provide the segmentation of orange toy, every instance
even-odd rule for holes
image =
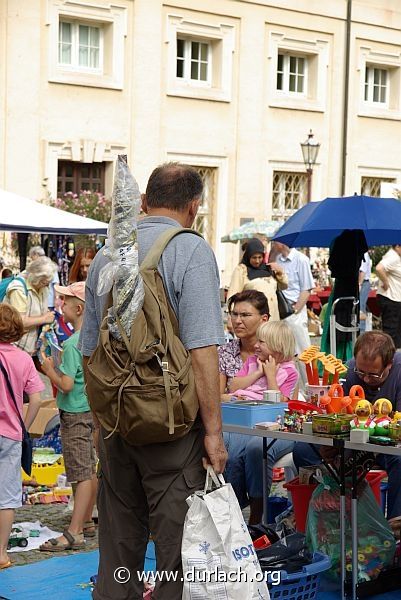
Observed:
[[[342,397],[342,405],[346,410],[350,414],[355,414],[355,409],[357,404],[359,400],[365,399],[364,389],[359,385],[355,385],[350,388],[349,396]]]
[[[330,388],[327,396],[321,397],[319,401],[319,406],[326,409],[327,413],[341,413],[345,411],[343,404],[343,387],[339,384],[333,384]]]

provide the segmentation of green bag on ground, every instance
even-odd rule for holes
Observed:
[[[359,486],[358,493],[358,582],[369,581],[376,578],[383,569],[392,565],[396,547],[394,536],[389,525],[376,501],[372,491],[366,481],[362,481]],[[338,483],[329,475],[323,475],[322,481],[313,493],[309,507],[306,530],[306,538],[308,546],[311,551],[319,551],[328,555],[332,561],[332,567],[327,573],[331,579],[338,581],[340,576],[340,491]],[[351,542],[351,491],[347,488],[346,495],[346,568],[350,572],[352,559]],[[350,487],[349,480],[346,488]]]

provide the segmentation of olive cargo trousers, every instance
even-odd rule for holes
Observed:
[[[157,571],[176,572],[176,581],[158,581],[152,597],[156,600],[182,600],[182,584],[181,543],[184,520],[188,507],[185,499],[194,492],[204,487],[206,473],[202,465],[202,457],[206,455],[203,442],[205,431],[198,420],[189,433],[182,438],[171,442],[134,447],[125,442],[117,433],[105,440],[107,432],[101,431],[99,437],[99,456],[101,468],[99,478],[98,501],[99,523],[99,543],[100,557],[98,579],[93,594],[93,600],[142,600],[144,583],[139,580],[137,572],[142,572],[149,533],[151,532],[156,550]]]

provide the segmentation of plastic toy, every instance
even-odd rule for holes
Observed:
[[[337,383],[332,385],[329,390],[328,395],[320,398],[319,402],[319,406],[326,409],[327,413],[331,414],[345,412],[345,408],[343,404],[343,389],[341,385]]]
[[[7,546],[7,550],[17,546],[22,547],[26,547],[28,544],[28,539],[29,535],[25,531],[18,527],[13,528],[9,537],[8,545]]]
[[[395,411],[393,415],[392,420],[394,423],[398,423],[400,421],[401,423],[401,412],[399,411]]]
[[[355,414],[355,410],[357,403],[361,400],[365,399],[365,394],[363,388],[359,385],[355,385],[350,388],[349,396],[342,397],[342,405],[346,410],[350,414]]]
[[[363,429],[368,429],[373,436],[374,426],[375,428],[374,419],[372,415],[372,407],[371,403],[364,399],[363,400],[359,400],[355,408],[355,417],[351,421],[350,425],[352,430],[356,428]]]
[[[375,425],[374,434],[376,436],[389,436],[389,426],[391,422],[390,414],[392,411],[392,404],[387,398],[382,398],[375,401],[373,405],[374,421]]]

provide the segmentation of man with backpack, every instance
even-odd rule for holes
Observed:
[[[201,201],[203,185],[199,174],[191,167],[175,163],[169,163],[156,168],[151,174],[143,200],[143,208],[148,216],[138,223],[139,264],[148,265],[161,253],[157,266],[169,305],[167,312],[161,293],[156,301],[160,303],[162,334],[134,357],[132,348],[137,337],[141,340],[152,327],[149,304],[155,300],[149,269],[144,271],[145,299],[141,317],[142,329],[132,327],[129,354],[127,344],[120,344],[122,359],[113,354],[113,360],[106,360],[118,345],[109,339],[103,320],[107,297],[97,295],[99,272],[108,260],[100,250],[92,263],[87,280],[85,313],[80,342],[86,373],[89,401],[102,426],[99,437],[99,453],[101,469],[98,498],[100,562],[98,579],[93,595],[94,600],[140,600],[143,594],[143,582],[137,574],[142,571],[149,532],[155,541],[158,572],[168,574],[155,584],[154,599],[181,600],[182,593],[181,538],[187,506],[186,498],[204,486],[205,478],[204,464],[211,463],[217,473],[223,472],[227,457],[222,436],[217,346],[225,342],[220,307],[218,269],[212,250],[200,236],[190,232],[177,233],[177,228],[192,227]],[[182,355],[190,356],[183,379],[181,372],[172,377],[178,352],[167,361],[163,359],[163,347],[175,341],[171,328],[182,343]],[[143,384],[143,397],[141,406],[141,384],[145,371],[149,378],[153,368],[156,379],[166,383],[159,385]],[[183,399],[190,383],[194,381],[192,405],[189,410]],[[120,379],[111,375],[112,367],[133,375]],[[144,365],[139,364],[153,345],[155,356]],[[107,398],[107,390],[113,389],[115,379],[120,384],[119,393]],[[136,409],[130,412],[129,402],[134,397]],[[165,246],[168,231],[176,235]],[[148,407],[153,403],[154,408],[153,420]],[[178,401],[181,392],[183,400],[181,410]],[[100,367],[104,365],[104,380]]]

